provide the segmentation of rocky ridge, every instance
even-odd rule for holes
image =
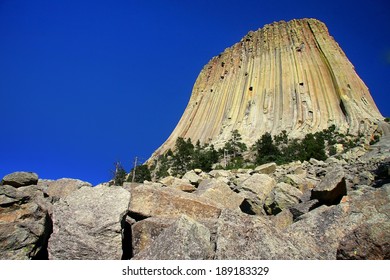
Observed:
[[[104,184],[93,187],[88,183],[70,179],[62,179],[54,181],[38,180],[36,173],[18,172],[5,176],[0,186],[0,259],[390,259],[390,139],[384,136],[381,141],[367,149],[357,148],[336,158],[332,157],[323,162],[313,159],[307,162],[296,162],[281,166],[271,163],[252,169],[230,170],[214,170],[208,173],[198,170],[187,172],[182,178],[168,177],[156,182],[126,183],[122,186],[111,186]]]

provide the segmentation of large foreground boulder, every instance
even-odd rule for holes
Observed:
[[[49,255],[49,259],[75,260],[78,259],[108,259],[113,260],[122,258],[122,233],[130,199],[130,193],[122,188],[115,186],[109,187],[101,185],[93,188],[89,187],[83,187],[71,194],[54,205],[53,214],[53,233],[50,238],[48,247]]]

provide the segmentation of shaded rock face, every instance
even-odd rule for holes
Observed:
[[[266,132],[276,135],[285,129],[292,138],[303,136],[309,132],[321,131],[333,124],[344,134],[347,130],[353,134],[370,131],[372,125],[383,119],[376,106],[367,87],[356,73],[353,66],[339,46],[330,35],[324,23],[314,19],[300,19],[287,22],[283,21],[270,24],[254,32],[250,32],[239,42],[210,60],[200,73],[193,88],[190,100],[178,124],[166,142],[155,152],[154,157],[173,148],[178,137],[213,144],[218,148],[231,138],[231,132],[236,129],[240,132],[244,143],[251,145]]]
[[[133,255],[136,255],[142,251],[152,244],[155,240],[162,232],[166,228],[173,224],[177,220],[173,218],[160,218],[152,217],[140,221],[136,223],[132,226],[132,246],[133,250],[132,251]]]
[[[93,188],[85,186],[74,192],[65,198],[54,204],[53,215],[53,232],[49,240],[48,250],[49,254],[49,259],[91,259],[95,260],[104,259],[121,259],[123,254],[122,245],[122,225],[127,214],[130,197],[129,192],[120,187],[106,187],[101,185]]]
[[[390,259],[390,221],[389,217],[390,209],[390,183],[372,191],[368,188],[364,188],[355,192],[351,195],[357,198],[350,200],[345,208],[348,214],[353,213],[354,215],[347,215],[345,220],[350,221],[352,231],[341,240],[337,249],[337,259]],[[360,214],[359,218],[364,222],[357,222],[353,217],[356,213]],[[369,201],[375,201],[375,206],[370,205]]]
[[[343,196],[347,194],[347,190],[344,172],[341,168],[336,168],[327,174],[320,184],[311,191],[311,199],[318,199],[320,203],[328,205],[337,204],[339,203]]]
[[[41,188],[35,185],[27,185],[36,183],[39,177],[34,173],[22,172],[18,172],[5,176],[2,183],[6,185],[0,185],[0,259],[43,259],[47,258],[47,242],[52,230],[52,224],[49,216],[51,205]]]
[[[341,241],[337,250],[337,259],[358,259],[363,260],[367,259],[380,260],[390,260],[390,240],[388,234],[390,227],[389,223],[377,222],[379,223],[371,223],[364,225],[359,226],[354,230],[349,235],[344,237]]]

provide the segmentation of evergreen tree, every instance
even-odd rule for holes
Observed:
[[[275,161],[279,158],[280,154],[278,147],[274,144],[273,139],[270,133],[266,132],[268,133],[263,134],[261,138],[255,143],[254,148],[256,156],[256,164],[261,164],[269,162]]]
[[[283,164],[297,160],[303,161],[312,158],[319,160],[325,160],[327,157],[327,153],[334,156],[337,152],[334,145],[338,143],[343,145],[345,150],[355,146],[359,143],[359,139],[349,134],[346,136],[338,132],[335,125],[331,125],[330,127],[320,132],[312,133],[307,134],[302,140],[296,139],[288,139],[287,132],[283,131],[272,139],[272,136],[268,133],[266,133],[253,145],[252,150],[255,154],[255,164],[261,164],[274,161],[279,164]]]
[[[204,171],[208,172],[212,170],[212,168],[213,164],[218,162],[219,158],[218,153],[215,149],[213,145],[210,145],[206,144],[202,146],[198,141],[196,145],[195,144],[195,149],[193,157],[192,168],[198,168]]]
[[[151,173],[147,165],[141,165],[137,166],[130,171],[127,181],[132,182],[133,180],[133,175],[135,172],[134,181],[134,182],[143,183],[145,180],[150,181],[151,181]]]
[[[300,151],[300,160],[309,160],[310,158],[314,158],[318,160],[325,160],[327,157],[326,158],[325,145],[324,139],[319,132],[315,134],[310,133],[305,136],[305,137],[302,141],[302,147]]]
[[[283,130],[280,134],[275,136],[274,139],[274,141],[276,146],[279,147],[282,145],[288,145],[289,141],[288,137],[287,132],[286,130]]]
[[[281,154],[281,158],[280,163],[282,164],[290,162],[292,162],[299,159],[302,148],[301,142],[297,139],[292,139],[288,141],[288,145],[285,146],[280,149]]]
[[[233,158],[239,157],[243,155],[241,154],[247,150],[247,147],[245,143],[241,142],[242,140],[241,134],[240,134],[238,130],[234,130],[232,133],[232,137],[230,141],[229,142],[231,146],[233,154]]]
[[[202,164],[203,148],[199,140],[198,140],[196,144],[195,144],[193,157],[192,160],[192,164],[191,164],[193,168],[202,168],[200,167]]]
[[[232,137],[229,141],[225,143],[225,145],[222,150],[220,148],[219,153],[225,157],[228,155],[229,162],[226,168],[230,169],[242,167],[244,162],[243,156],[243,152],[247,151],[247,147],[245,143],[241,142],[242,138],[240,132],[239,134],[238,130],[234,130],[233,132],[232,130]]]
[[[191,142],[191,139],[184,140],[182,137],[179,137],[176,142],[175,147],[175,151],[173,157],[173,163],[172,168],[174,175],[184,175],[186,171],[190,170],[192,166],[192,161],[194,153],[194,146]]]
[[[162,178],[170,175],[168,171],[170,167],[171,163],[168,159],[170,156],[171,158],[173,154],[171,150],[169,149],[167,153],[159,157],[157,166],[155,167],[157,168],[156,175],[157,178]]]
[[[115,164],[114,179],[113,177],[114,183],[114,185],[122,186],[125,180],[126,176],[127,175],[125,170],[120,162],[116,162]]]

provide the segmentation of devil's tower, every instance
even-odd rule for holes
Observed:
[[[211,60],[203,69],[196,80],[189,103],[181,119],[168,139],[154,154],[157,155],[174,147],[177,137],[190,138],[194,144],[198,139],[203,143],[209,142],[220,148],[231,136],[231,132],[237,128],[245,142],[250,146],[266,132],[277,134],[286,129],[291,137],[299,137],[311,132],[322,130],[333,124],[341,131],[355,134],[366,131],[383,118],[377,108],[366,86],[356,73],[353,66],[339,46],[329,34],[325,24],[315,19],[302,19],[287,22],[283,21],[267,25],[254,32],[250,32],[239,42]]]

